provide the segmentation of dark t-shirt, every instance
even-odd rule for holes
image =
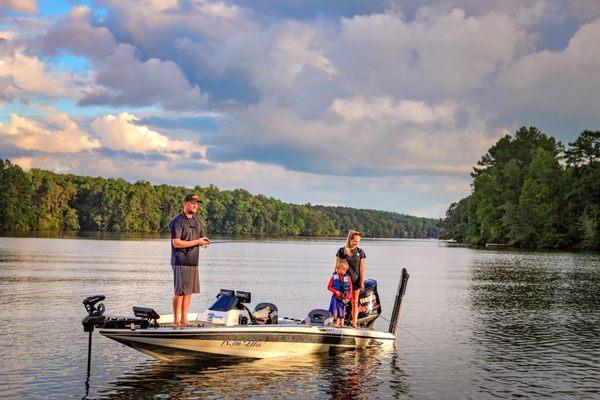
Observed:
[[[341,259],[345,259],[349,265],[348,274],[351,278],[354,286],[355,286],[359,283],[360,273],[360,260],[366,258],[366,255],[363,250],[357,247],[353,252],[351,256],[346,256],[344,249],[346,248],[342,247],[337,252],[336,256]]]
[[[179,213],[169,224],[170,230],[170,235],[171,239],[179,239],[187,241],[196,240],[204,236],[205,236],[205,231],[199,219],[195,215],[191,218],[187,218],[183,213]],[[199,253],[199,246],[194,246],[187,248],[176,248],[171,244],[172,250],[171,261],[171,265],[196,266],[198,265]]]

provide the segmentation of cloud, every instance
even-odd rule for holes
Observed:
[[[27,54],[26,49],[21,42],[22,38],[16,33],[12,31],[2,31],[0,35],[0,100],[11,100],[18,97],[25,101],[29,100],[33,96],[42,96],[48,98],[77,97],[84,77],[58,70],[53,70],[43,61],[35,55]]]
[[[47,97],[74,97],[78,95],[80,87],[73,83],[72,75],[59,71],[51,71],[45,63],[38,58],[25,55],[17,52],[0,60],[0,78],[4,81],[6,90],[10,90],[11,98],[14,98],[17,94],[22,97],[27,98],[31,96],[39,95]]]
[[[134,49],[127,45],[119,45],[113,54],[106,59],[100,67],[96,75],[96,82],[97,86],[88,91],[80,101],[79,105],[108,105],[117,106],[126,105],[139,107],[160,104],[166,109],[173,110],[195,110],[200,111],[207,100],[207,96],[200,92],[200,88],[196,85],[190,85],[178,66],[170,61],[162,61],[154,58],[141,62],[135,58]]]
[[[99,141],[91,137],[86,133],[80,130],[75,122],[66,113],[57,113],[43,117],[41,123],[15,114],[11,114],[9,123],[5,124],[0,124],[0,137],[18,147],[24,150],[33,150],[41,152],[71,153],[94,149],[100,147]]]
[[[342,31],[336,42],[333,58],[341,73],[340,79],[344,81],[344,86],[352,88],[357,92],[371,94],[389,94],[416,99],[437,99],[450,96],[463,96],[484,86],[487,79],[494,73],[498,66],[511,60],[519,43],[526,38],[513,19],[503,14],[489,14],[479,17],[466,17],[464,11],[457,9],[447,13],[431,10],[418,14],[413,21],[407,22],[400,16],[392,14],[381,14],[355,17],[342,20]]]
[[[92,153],[99,157],[102,156],[107,158],[123,156],[132,159],[136,158],[147,162],[153,160],[173,160],[173,162],[186,162],[190,160],[199,164],[206,164],[206,147],[190,140],[174,140],[145,125],[139,124],[136,116],[126,113],[116,115],[108,114],[97,117],[89,124],[89,128],[83,128],[87,125],[84,120],[77,122],[66,114],[48,106],[32,106],[42,115],[31,119],[11,113],[9,123],[0,124],[0,150],[5,151],[10,150],[11,154],[20,155],[45,153],[47,158],[51,158],[50,153],[57,153],[57,157],[62,157],[67,153],[82,153],[84,157],[89,157]]]
[[[75,7],[66,19],[60,21],[45,35],[39,38],[37,44],[44,54],[52,55],[64,50],[92,59],[96,67],[94,84],[87,88],[78,103],[83,106],[92,105],[129,106],[140,107],[158,104],[169,110],[200,110],[207,100],[198,85],[190,84],[177,64],[169,60],[165,61],[155,58],[144,60],[138,59],[134,46],[117,42],[111,32],[106,27],[95,27],[90,24],[91,11],[84,7]]]
[[[138,28],[142,25],[157,31],[166,26],[171,32],[173,27],[178,26],[182,27],[186,30],[203,33],[214,38],[222,38],[246,31],[257,24],[246,15],[244,10],[236,5],[221,1],[209,1],[205,0],[189,1],[178,1],[136,0],[124,3],[117,0],[105,0],[105,4],[115,18],[127,18],[129,22],[120,24],[128,28]]]
[[[190,1],[177,1],[137,0],[125,2],[114,0],[106,0],[104,3],[111,17],[107,24],[120,37],[146,51],[152,49],[156,51],[156,43],[162,43],[166,39],[170,41],[175,37],[188,37],[196,41],[220,41],[234,36],[243,35],[257,31],[260,25],[254,20],[255,16],[248,15],[244,9],[224,1],[208,1],[204,0]]]
[[[14,78],[12,75],[0,75],[0,106],[3,101],[11,100],[15,98],[18,87]],[[1,69],[1,64],[0,67]]]
[[[507,111],[516,112],[534,113],[538,115],[570,117],[589,117],[598,116],[600,112],[600,52],[591,50],[597,48],[598,37],[600,37],[600,18],[593,22],[583,25],[570,40],[568,46],[562,51],[551,51],[545,50],[528,54],[516,60],[505,68],[494,81],[497,95],[494,99]]]
[[[97,118],[91,125],[92,130],[98,135],[103,146],[115,150],[124,150],[130,152],[139,152],[143,153],[156,152],[167,154],[171,154],[175,159],[179,153],[198,153],[204,158],[207,149],[190,141],[176,140],[172,140],[156,131],[152,130],[148,126],[136,124],[138,118],[133,115],[126,113],[122,113],[118,115],[105,115]]]
[[[38,0],[0,0],[0,9],[5,8],[3,9],[8,9],[13,10],[19,12],[31,13],[35,13],[39,12],[36,4]]]
[[[293,170],[334,174],[380,175],[422,173],[467,174],[477,160],[499,136],[500,132],[487,126],[487,118],[494,118],[494,113],[480,108],[471,95],[486,88],[501,66],[508,64],[530,39],[523,27],[507,14],[492,13],[477,17],[467,17],[461,9],[444,12],[426,9],[409,22],[396,13],[376,14],[342,19],[337,30],[320,22],[277,24],[267,30],[228,40],[218,49],[209,66],[223,73],[229,68],[242,70],[260,93],[260,100],[254,104],[239,106],[222,117],[219,136],[214,139],[208,154],[218,160],[252,160],[279,164]]]
[[[298,79],[302,72],[311,68],[322,72],[329,77],[337,74],[337,70],[333,62],[325,54],[326,50],[323,45],[326,39],[323,32],[316,27],[292,22],[285,22],[266,31],[229,39],[217,50],[215,56],[207,63],[211,68],[222,74],[230,69],[244,71],[257,89],[267,95],[275,93],[288,93],[301,83]]]
[[[599,17],[600,17],[600,3],[595,0],[579,0],[575,1],[569,1],[568,3],[571,10],[574,15],[579,18],[585,21],[591,21]]]
[[[68,16],[55,22],[48,31],[36,38],[35,45],[43,55],[53,55],[59,53],[64,50],[83,56],[87,57],[95,61],[100,61],[113,53],[118,44],[111,32],[105,27],[91,26],[90,19],[92,18],[91,9],[81,6],[70,9]]]
[[[391,96],[379,97],[357,97],[335,99],[323,117],[317,120],[309,120],[298,117],[291,109],[280,107],[273,103],[263,102],[223,119],[221,133],[209,149],[208,156],[218,160],[248,159],[258,161],[262,160],[283,165],[291,169],[329,174],[358,175],[422,174],[433,173],[466,175],[479,157],[500,136],[500,132],[488,133],[483,112],[458,103],[448,101],[435,105],[430,105],[424,102],[394,100]]]
[[[451,117],[454,111],[454,107],[447,105],[442,105],[431,107],[423,102],[409,100],[401,101],[395,101],[390,97],[385,97],[375,98],[367,100],[362,96],[355,96],[357,97],[346,99],[335,99],[330,109],[333,112],[348,121],[355,121],[369,119],[374,120],[378,120],[386,118],[396,118],[398,123],[413,123],[424,124],[433,122],[438,119]]]
[[[121,42],[131,44],[141,55],[144,59],[152,57],[176,62],[189,79],[200,85],[208,80],[224,78],[208,66],[223,42],[238,37],[245,37],[261,30],[264,25],[260,20],[262,16],[248,15],[245,9],[229,2],[199,0],[199,1],[160,2],[143,0],[123,2],[111,0],[104,2],[110,17],[106,19],[105,24]]]
[[[102,16],[85,7],[74,7],[66,17],[10,20],[17,34],[0,36],[0,102],[18,108],[8,100],[56,96],[74,101],[91,117],[77,117],[77,130],[101,146],[79,151],[93,158],[94,165],[87,166],[77,150],[68,154],[63,165],[41,150],[15,153],[16,139],[11,142],[11,153],[25,158],[36,152],[50,164],[119,176],[119,169],[133,178],[149,178],[158,182],[211,182],[302,201],[295,187],[307,188],[306,201],[348,205],[348,197],[365,206],[377,192],[379,208],[435,213],[443,202],[468,190],[468,171],[499,137],[526,123],[536,125],[553,135],[599,118],[600,59],[595,49],[600,30],[595,1],[569,2],[565,0],[509,0],[497,3],[466,0],[347,1],[328,4],[295,2],[275,5],[261,1],[103,0]],[[85,57],[90,68],[84,77],[58,73],[52,62],[64,54]],[[64,131],[46,117],[10,121],[6,126],[34,124],[53,133]],[[350,196],[348,187],[362,184],[366,195]],[[415,195],[406,201],[396,186],[409,193],[412,184]],[[451,180],[453,189],[442,185]],[[130,108],[149,107],[142,112]],[[27,80],[26,71],[36,78]]]

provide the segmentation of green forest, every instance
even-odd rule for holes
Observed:
[[[489,243],[504,244],[526,248],[563,248],[600,250],[600,131],[583,131],[576,140],[565,147],[562,143],[532,127],[521,127],[514,136],[507,135],[494,144],[477,164],[472,173],[472,191],[470,195],[450,206],[440,226],[440,238],[454,239],[460,242],[478,245]]]
[[[199,214],[210,234],[277,236],[308,236],[327,237],[344,236],[349,229],[357,229],[367,237],[421,238],[438,237],[438,220],[410,216],[389,212],[348,208],[290,204],[262,195],[254,195],[242,189],[220,190],[215,186],[187,188],[179,186],[154,185],[146,181],[131,183],[123,179],[94,178],[67,174],[59,174],[39,169],[25,170],[7,160],[0,159],[0,231],[81,231],[132,232],[167,232],[169,222],[182,208],[183,198],[187,193],[194,192],[202,196],[204,203],[199,209]]]

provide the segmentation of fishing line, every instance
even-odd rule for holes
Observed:
[[[430,343],[414,334],[405,328],[401,327],[403,326],[398,326],[401,330],[417,339],[427,345],[431,347],[433,346]],[[392,322],[390,320],[380,315],[379,317],[383,319],[388,322]]]

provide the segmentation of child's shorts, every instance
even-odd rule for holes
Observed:
[[[339,299],[334,296],[333,295],[330,302],[329,311],[333,318],[345,318],[346,314],[346,305],[343,301]]]

